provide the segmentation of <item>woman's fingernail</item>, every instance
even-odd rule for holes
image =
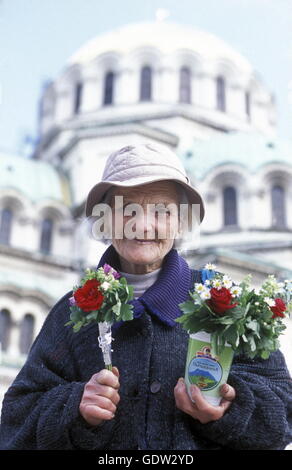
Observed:
[[[223,393],[227,393],[229,391],[229,387],[228,384],[224,384],[222,388],[223,389]]]

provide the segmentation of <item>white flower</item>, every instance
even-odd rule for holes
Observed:
[[[284,291],[284,286],[285,286],[284,282],[280,282],[277,284],[276,293],[283,293]]]
[[[259,306],[261,304],[259,302],[255,302],[255,306]]]
[[[210,281],[208,278],[204,283],[205,286],[209,286],[210,285]]]
[[[228,290],[232,285],[232,281],[230,277],[226,275],[223,276],[223,280],[222,282],[223,286],[227,288]]]
[[[265,297],[264,300],[270,307],[272,307],[276,305],[274,300],[268,297]]]
[[[218,289],[218,290],[222,288],[222,284],[220,280],[218,279],[216,279],[212,281],[212,286],[217,289]]]
[[[204,285],[201,283],[195,283],[195,291],[198,293],[200,293],[204,291],[205,289]]]
[[[233,286],[230,290],[230,291],[232,295],[232,297],[236,297],[240,296],[241,292],[242,292],[242,288],[238,286]]]
[[[204,268],[208,270],[215,270],[217,269],[216,265],[215,265],[211,263],[207,263]]]
[[[202,292],[200,294],[201,299],[204,300],[210,299],[211,297],[210,291],[207,289]]]
[[[110,287],[110,283],[105,281],[105,283],[104,281],[101,285],[101,288],[105,291]]]

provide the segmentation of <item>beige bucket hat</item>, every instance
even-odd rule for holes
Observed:
[[[92,216],[92,211],[94,206],[102,201],[106,193],[111,186],[122,187],[134,187],[158,181],[168,180],[177,182],[184,188],[190,204],[200,204],[200,222],[202,222],[205,213],[204,204],[201,196],[197,190],[191,186],[189,179],[181,162],[177,155],[167,147],[163,145],[155,143],[148,143],[124,147],[110,154],[106,162],[101,181],[94,186],[89,192],[86,203],[86,217]]]

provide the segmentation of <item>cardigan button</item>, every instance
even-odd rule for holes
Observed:
[[[161,383],[159,381],[155,380],[155,382],[154,380],[150,386],[150,389],[153,394],[158,393],[160,391],[161,387]]]

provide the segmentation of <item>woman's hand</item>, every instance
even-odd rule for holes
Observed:
[[[113,367],[112,371],[104,369],[92,376],[90,380],[86,383],[81,401],[79,406],[79,410],[84,419],[92,426],[96,426],[100,424],[105,420],[110,420],[115,416],[116,408],[120,400],[118,392],[120,386],[119,381],[119,372],[117,368]]]
[[[192,402],[187,392],[186,386],[183,378],[180,378],[175,386],[174,391],[176,406],[182,411],[188,414],[199,421],[203,424],[220,419],[231,405],[236,395],[235,389],[227,384],[222,385],[220,389],[220,393],[223,397],[219,406],[214,406],[207,402],[200,390],[197,386],[193,385],[191,387],[191,391],[192,397],[195,403]]]

